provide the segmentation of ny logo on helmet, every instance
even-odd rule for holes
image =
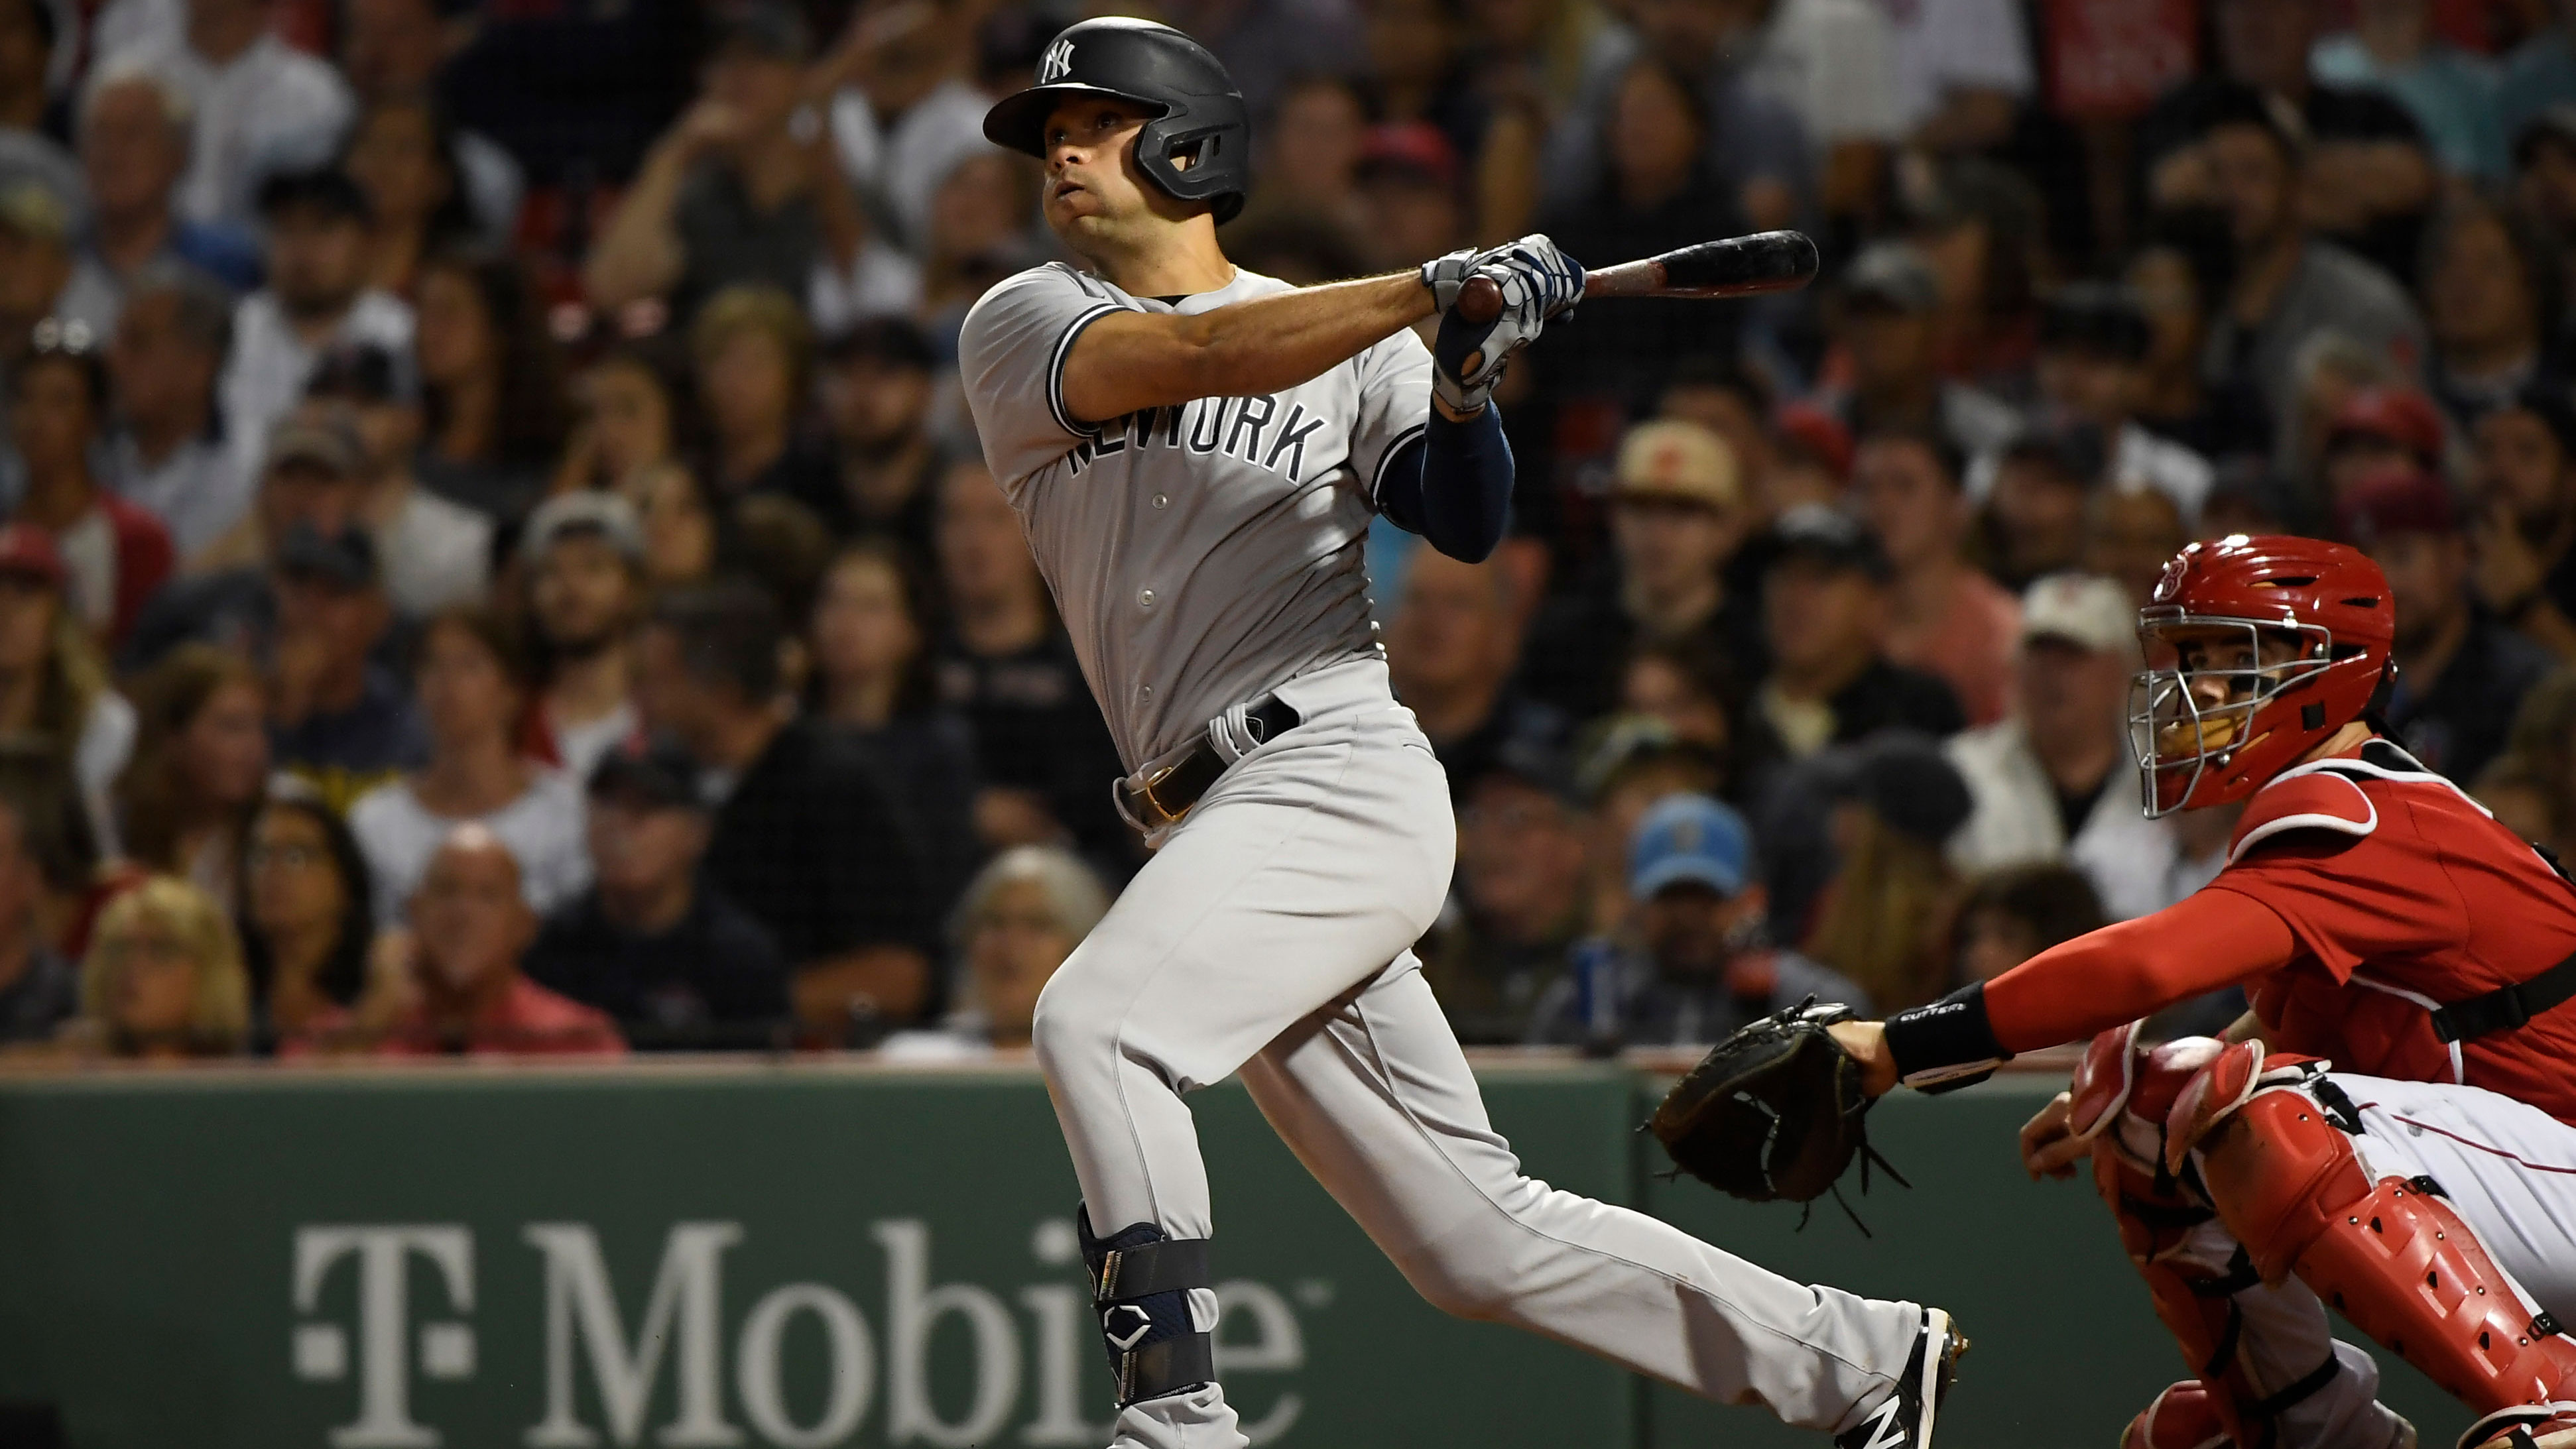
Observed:
[[[1073,45],[1072,40],[1060,38],[1051,45],[1041,58],[1037,71],[1036,84],[1045,85],[1055,83],[1070,74]]]

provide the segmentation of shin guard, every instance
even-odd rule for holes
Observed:
[[[1198,1330],[1189,1302],[1190,1290],[1210,1288],[1206,1239],[1171,1239],[1151,1223],[1136,1223],[1104,1239],[1095,1237],[1085,1209],[1076,1216],[1080,1247],[1090,1274],[1105,1346],[1116,1382],[1118,1408],[1195,1389],[1214,1380],[1212,1333]]]

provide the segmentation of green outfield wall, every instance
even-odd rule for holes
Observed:
[[[1109,1395],[1072,1238],[1074,1187],[1042,1088],[1029,1072],[750,1065],[526,1072],[128,1074],[0,1082],[0,1399],[58,1403],[75,1449],[573,1449],[863,1445],[1100,1447]],[[1901,1096],[1873,1116],[1874,1137],[1916,1184],[1852,1199],[1875,1236],[1865,1238],[1828,1200],[1801,1234],[1796,1208],[1753,1208],[1655,1177],[1634,1126],[1653,1081],[1614,1064],[1485,1067],[1491,1111],[1532,1172],[1560,1186],[1640,1206],[1779,1271],[1951,1306],[1977,1344],[1944,1422],[1943,1447],[2101,1445],[2178,1367],[2087,1188],[2022,1179],[2012,1133],[2053,1082],[2015,1077],[1936,1101]],[[1303,1449],[1816,1445],[1747,1409],[1707,1405],[1507,1329],[1448,1320],[1420,1303],[1228,1085],[1193,1098],[1217,1195],[1221,1369],[1257,1443]],[[2440,1444],[2467,1418],[2402,1369],[2390,1394]]]

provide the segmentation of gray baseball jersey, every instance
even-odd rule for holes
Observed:
[[[1303,673],[1378,650],[1362,547],[1384,466],[1427,422],[1431,356],[1412,331],[1402,330],[1302,385],[1264,396],[1208,398],[1086,426],[1069,417],[1062,399],[1063,368],[1078,335],[1114,310],[1192,314],[1293,289],[1286,283],[1239,268],[1228,286],[1172,302],[1135,296],[1058,262],[1023,272],[995,286],[967,314],[959,350],[963,381],[989,466],[1020,516],[1091,687],[1130,770],[1181,743],[1226,709]]]

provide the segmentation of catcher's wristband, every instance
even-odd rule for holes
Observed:
[[[1885,1043],[1903,1084],[1931,1094],[1981,1082],[2013,1054],[2003,1049],[1994,1034],[1983,997],[1983,984],[1976,982],[1933,1003],[1899,1012],[1884,1021]]]

